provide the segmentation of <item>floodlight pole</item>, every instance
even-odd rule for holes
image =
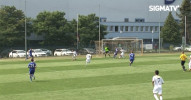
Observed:
[[[100,3],[99,5],[99,55],[100,53],[101,46],[100,41]]]
[[[26,18],[27,20],[26,15],[26,0],[25,0],[25,61],[28,57],[27,56],[27,24],[26,23],[27,22]]]
[[[77,42],[76,40],[77,44],[77,51],[78,49],[78,44],[79,40],[78,29],[78,25],[79,17],[78,19],[79,15],[77,13]]]
[[[185,18],[185,47],[186,45],[186,29],[187,25],[186,24],[186,15]]]
[[[161,13],[160,11],[159,13],[159,54],[160,52],[160,30],[161,32],[160,28],[161,24],[160,26]]]
[[[152,49],[153,47],[153,35],[154,31],[152,29]]]

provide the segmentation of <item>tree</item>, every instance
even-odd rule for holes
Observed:
[[[191,32],[191,28],[188,27],[191,27],[191,22],[190,24],[191,20],[191,5],[190,0],[183,0],[181,7],[179,9],[180,13],[178,14],[177,12],[177,14],[181,20],[180,23],[180,30],[181,36],[185,36],[185,15],[186,17],[186,41],[190,43],[191,41],[190,40],[191,34],[190,36]]]
[[[66,13],[57,11],[51,12],[44,11],[44,12],[39,13],[34,21],[33,25],[34,29],[34,32],[39,35],[43,35],[44,39],[45,40],[41,43],[44,45],[56,45],[58,46],[69,45],[73,44],[73,39],[71,37],[74,35],[70,31],[71,26],[64,17]]]
[[[164,26],[161,31],[161,35],[163,39],[164,43],[177,44],[181,43],[181,36],[179,30],[179,25],[178,24],[173,17],[171,12],[169,12],[169,15],[168,15],[166,20],[164,24]]]
[[[83,46],[91,46],[95,44],[94,41],[98,41],[99,39],[99,16],[98,18],[95,14],[91,14],[86,16],[80,15],[79,14],[79,18],[78,21],[79,19],[78,25],[79,29],[78,33],[79,31],[79,41],[81,45],[81,46],[85,47]],[[100,38],[103,39],[104,37],[105,34],[106,36],[106,32],[104,32],[106,29],[106,27],[102,25],[100,27]]]
[[[17,46],[24,46],[25,30],[24,32],[25,28],[25,17],[24,13],[20,10],[18,10],[13,6],[2,6],[4,7],[0,8],[0,42],[1,40],[0,44],[0,47],[4,47]]]

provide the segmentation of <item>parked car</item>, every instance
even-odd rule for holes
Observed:
[[[1,58],[5,57],[9,57],[9,53],[14,50],[12,49],[5,49],[1,51],[0,54]]]
[[[20,57],[25,57],[26,56],[26,52],[23,50],[14,50],[9,53],[9,57],[15,58]]]
[[[47,49],[40,49],[48,55],[46,56],[51,56],[52,55],[52,51]]]
[[[40,49],[32,49],[32,55],[35,57],[44,57],[48,55]],[[29,53],[29,52],[28,51],[28,53]]]
[[[191,51],[191,46],[187,46],[189,47],[185,47],[186,52],[187,51]]]
[[[67,49],[56,49],[54,52],[54,56],[61,56],[68,55],[72,55],[73,53],[71,50]]]
[[[182,49],[182,47],[177,47],[179,46],[175,47],[172,49],[175,51],[181,51]]]

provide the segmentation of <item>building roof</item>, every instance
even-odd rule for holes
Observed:
[[[112,32],[114,33],[109,33],[106,35],[105,36],[106,39],[112,39],[114,37],[124,37],[131,38],[146,39],[151,39],[153,36],[153,39],[158,39],[159,35],[159,33],[157,32],[153,33],[149,32],[134,32],[130,33],[132,32],[124,33]]]

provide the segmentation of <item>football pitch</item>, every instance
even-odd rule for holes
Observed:
[[[55,57],[39,58],[35,58],[37,66],[36,73],[35,72],[36,79],[30,83],[27,66],[30,60],[24,61],[24,59],[0,59],[0,100],[155,100],[152,93],[152,89],[153,89],[151,81],[155,71],[157,68],[160,72],[159,75],[163,77],[165,84],[163,84],[163,100],[190,100],[191,96],[191,72],[183,72],[180,64],[179,53],[174,54],[145,54],[142,56],[137,55],[134,63],[130,68],[128,58],[122,59],[118,59],[99,57],[93,55],[93,60],[92,58],[91,63],[85,66],[85,56],[79,56],[77,61],[72,61],[70,56],[64,57]],[[188,70],[188,59],[185,64]],[[186,53],[187,55],[190,53]]]

